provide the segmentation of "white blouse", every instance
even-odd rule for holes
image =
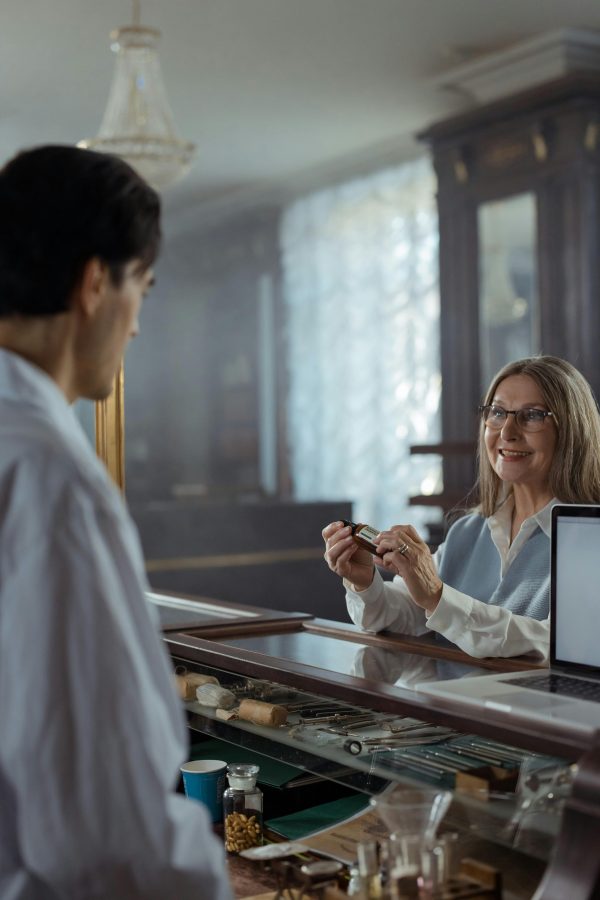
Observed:
[[[413,601],[401,577],[396,575],[392,582],[384,581],[376,569],[372,584],[365,591],[355,592],[345,581],[347,608],[352,621],[367,631],[377,632],[385,629],[406,634],[423,634],[430,630],[442,635],[469,655],[479,658],[495,656],[506,657],[529,654],[536,658],[547,659],[549,652],[550,618],[541,621],[513,613],[505,608],[485,603],[444,584],[441,598],[435,610],[429,616]],[[487,521],[492,540],[498,551],[503,576],[532,533],[539,526],[549,538],[551,528],[551,508],[557,501],[553,500],[541,510],[524,521],[517,536],[511,545],[512,514],[514,501],[511,493],[507,499]],[[438,552],[433,555],[434,563],[438,563]]]

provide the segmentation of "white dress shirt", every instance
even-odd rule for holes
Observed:
[[[346,599],[349,614],[353,622],[367,631],[377,632],[385,629],[407,634],[425,634],[429,629],[442,635],[469,655],[479,658],[494,656],[506,657],[529,654],[537,658],[546,659],[549,651],[550,618],[540,621],[530,617],[516,614],[504,608],[485,603],[444,584],[441,598],[435,610],[429,616],[413,601],[401,576],[395,576],[392,582],[384,582],[376,569],[372,584],[366,590],[359,592],[352,590],[346,581]],[[501,571],[503,576],[538,525],[549,538],[551,528],[551,508],[557,501],[553,500],[541,510],[524,521],[515,539],[511,544],[511,531],[514,500],[511,492],[498,511],[487,520],[491,538],[501,558]],[[437,551],[433,558],[437,565],[438,557]]]
[[[0,349],[0,899],[5,900],[193,900],[230,900],[231,892],[224,873],[223,847],[214,836],[205,808],[174,791],[186,744],[185,721],[174,691],[171,664],[149,613],[143,560],[137,535],[120,496],[87,441],[62,392],[47,375],[18,356]]]

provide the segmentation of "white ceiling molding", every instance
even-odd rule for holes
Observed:
[[[477,102],[483,104],[543,84],[574,72],[591,71],[600,71],[600,30],[569,28],[553,30],[515,44],[448,71],[432,80],[438,88],[470,95]]]

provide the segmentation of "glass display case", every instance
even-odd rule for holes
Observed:
[[[363,633],[354,626],[309,618],[251,622],[239,620],[164,634],[177,671],[209,674],[234,695],[233,706],[228,711],[189,700],[185,702],[190,733],[224,741],[229,745],[272,758],[364,796],[365,802],[395,787],[435,787],[452,793],[452,803],[441,825],[442,833],[458,834],[458,851],[502,872],[505,898],[562,897],[583,898],[597,896],[598,862],[595,848],[600,832],[600,786],[595,733],[567,730],[551,720],[540,725],[500,712],[480,711],[458,703],[430,698],[415,688],[423,682],[500,670],[521,670],[535,666],[525,659],[472,659],[431,635],[423,637]],[[285,708],[285,724],[269,725],[241,715],[243,700]]]

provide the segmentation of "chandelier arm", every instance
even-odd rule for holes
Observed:
[[[140,0],[132,0],[132,20],[134,27],[139,27],[141,23]]]

